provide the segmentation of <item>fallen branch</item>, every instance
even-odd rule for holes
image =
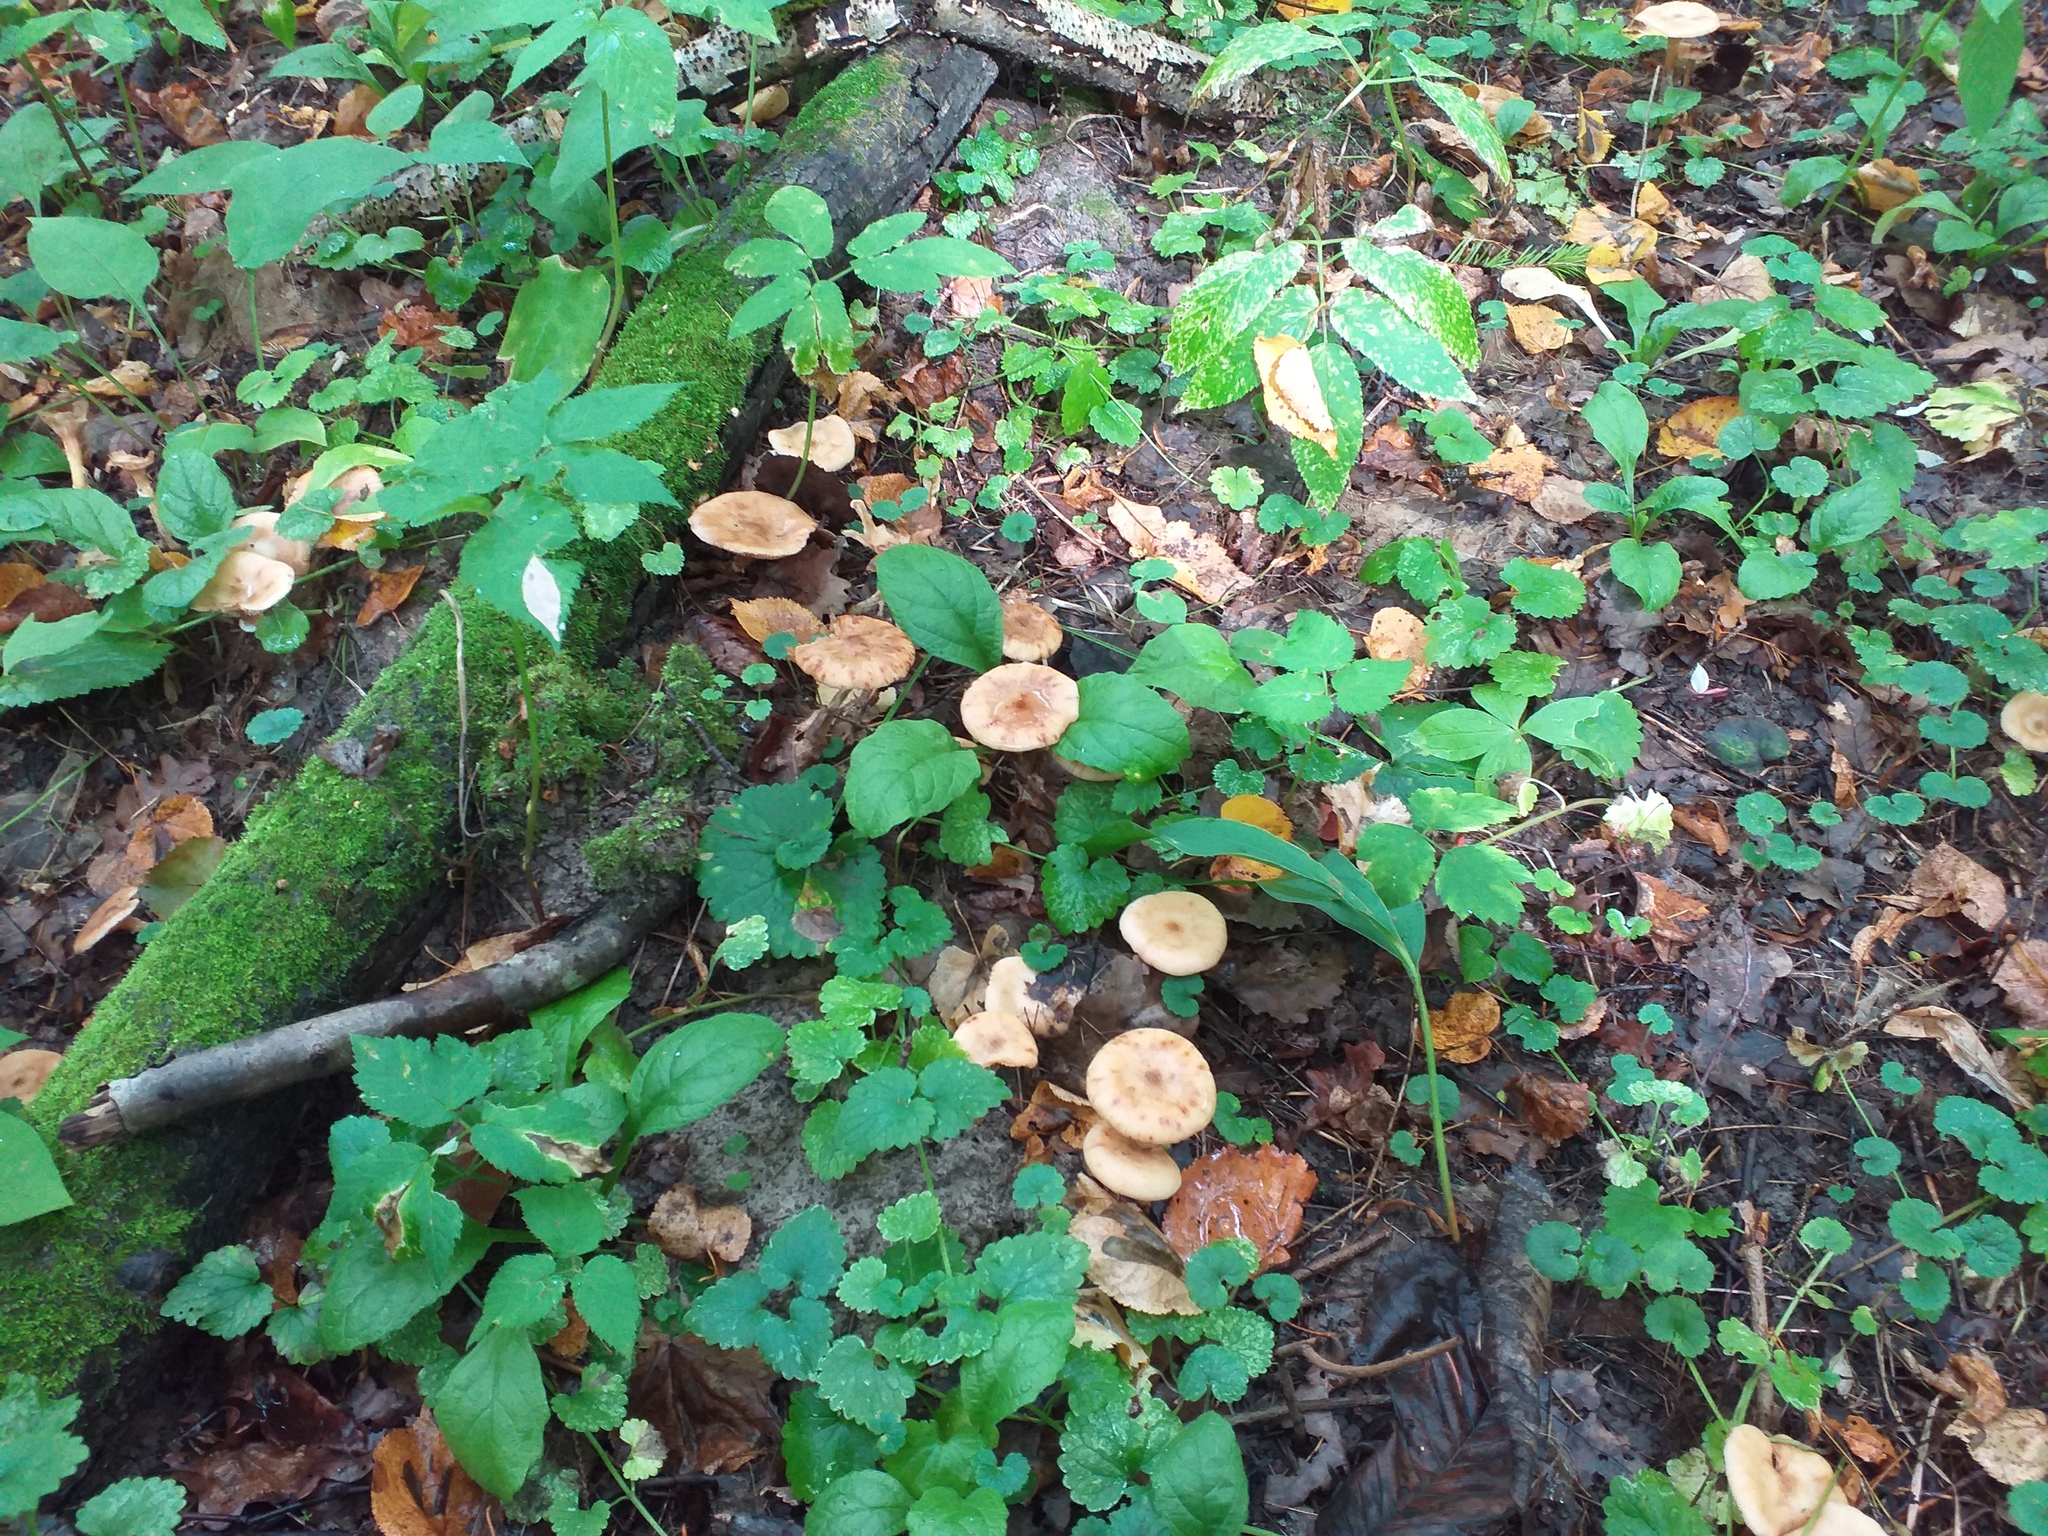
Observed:
[[[597,909],[565,933],[496,964],[405,993],[309,1019],[237,1041],[188,1054],[105,1086],[87,1109],[63,1121],[59,1139],[73,1148],[95,1147],[183,1122],[207,1111],[350,1069],[355,1037],[425,1036],[469,1030],[522,1014],[574,992],[624,961],[643,937],[678,905],[685,887],[679,879],[663,875]]]

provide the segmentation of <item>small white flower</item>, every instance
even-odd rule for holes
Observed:
[[[1652,851],[1662,851],[1673,835],[1672,804],[1664,795],[1653,790],[1640,795],[1622,795],[1610,804],[1603,817],[1605,826],[1620,839],[1646,844]]]

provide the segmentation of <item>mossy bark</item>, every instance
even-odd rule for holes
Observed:
[[[376,779],[351,778],[317,758],[259,808],[211,881],[169,921],[95,1013],[29,1112],[46,1139],[104,1083],[186,1050],[242,1037],[347,1001],[360,979],[379,983],[404,946],[406,924],[447,873],[456,837],[458,716],[455,618],[443,604],[350,716],[340,735],[365,741],[391,726],[399,735]],[[984,56],[927,39],[907,39],[846,70],[808,103],[752,189],[729,208],[711,238],[683,256],[627,320],[599,382],[678,381],[682,386],[662,415],[617,445],[661,462],[683,508],[657,512],[619,542],[573,549],[589,579],[572,613],[568,653],[587,666],[623,637],[643,575],[639,553],[677,535],[689,503],[721,484],[734,431],[750,431],[764,402],[749,402],[775,332],[734,340],[726,332],[743,290],[723,269],[731,245],[763,231],[759,209],[774,186],[802,182],[828,198],[843,235],[907,202],[956,137],[995,73]],[[0,1375],[25,1370],[53,1391],[104,1391],[156,1317],[157,1298],[198,1248],[228,1239],[269,1173],[277,1133],[293,1114],[326,1109],[302,1098],[141,1141],[56,1156],[76,1205],[0,1233]],[[471,712],[470,761],[495,728],[515,671],[512,621],[465,597],[463,647]]]

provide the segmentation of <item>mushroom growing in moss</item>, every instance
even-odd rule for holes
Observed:
[[[1044,662],[1058,651],[1064,639],[1064,630],[1046,609],[1027,599],[1013,596],[1002,600],[1003,637],[1001,654],[1010,662]]]
[[[1037,1040],[1022,1018],[1012,1012],[982,1011],[962,1020],[954,1032],[954,1040],[975,1064],[985,1067],[1031,1068],[1037,1066],[1039,1059]]]
[[[845,691],[875,691],[900,681],[910,672],[915,660],[915,645],[901,629],[884,619],[845,613],[832,619],[827,633],[789,650],[789,659],[823,687]]]
[[[1222,959],[1227,943],[1227,928],[1221,911],[1204,896],[1188,891],[1159,891],[1130,902],[1119,918],[1119,931],[1134,953],[1148,965],[1170,976],[1195,975],[1212,967]]]
[[[1110,1038],[1095,1055],[1086,1074],[1087,1097],[1101,1119],[1131,1141],[1161,1148],[1196,1134],[1213,1120],[1217,1092],[1210,1068],[1197,1047],[1179,1035],[1163,1029],[1141,1027]]]
[[[857,442],[850,424],[836,414],[827,414],[809,423],[800,422],[770,431],[767,435],[769,444],[777,454],[798,458],[804,458],[807,429],[809,436],[809,461],[813,467],[826,472],[836,472],[849,466],[856,456]]]
[[[705,543],[726,552],[752,558],[773,559],[794,555],[804,548],[817,525],[795,502],[763,491],[732,491],[711,498],[694,509],[688,520],[692,532]]]
[[[1183,1171],[1164,1148],[1136,1141],[1120,1133],[1106,1120],[1099,1119],[1084,1135],[1083,1159],[1089,1174],[1112,1192],[1145,1204],[1170,1198],[1179,1191]]]
[[[1079,688],[1073,679],[1049,667],[1033,663],[1014,663],[998,666],[975,680],[962,696],[960,706],[962,726],[975,741],[999,751],[1024,752],[1053,746],[1080,715]]]
[[[2029,752],[2048,753],[2048,694],[2029,690],[2016,693],[2004,706],[2000,715],[2000,727],[2008,737]]]

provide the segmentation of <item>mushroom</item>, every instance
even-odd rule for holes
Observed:
[[[984,1007],[990,1013],[1008,1014],[1020,1020],[1035,1037],[1044,1038],[1065,1033],[1071,1022],[1046,1002],[1031,994],[1031,986],[1037,974],[1020,955],[1008,955],[994,961],[985,984]]]
[[[250,618],[275,606],[288,596],[296,578],[292,566],[259,553],[245,545],[229,549],[214,576],[210,579],[190,605],[195,611],[228,613]]]
[[[1180,1167],[1163,1147],[1132,1140],[1100,1118],[1084,1135],[1083,1161],[1090,1175],[1111,1191],[1143,1204],[1172,1198],[1178,1192],[1183,1178]]]
[[[963,1019],[954,1032],[954,1039],[970,1060],[979,1066],[1029,1068],[1038,1066],[1039,1054],[1036,1038],[1020,1016],[1011,1012],[983,1011]]]
[[[703,542],[720,550],[752,558],[775,559],[793,555],[803,549],[818,525],[793,501],[764,492],[742,490],[716,495],[695,508],[688,519],[691,530]]]
[[[2029,690],[2016,693],[2004,706],[2000,715],[2000,727],[2006,735],[2029,752],[2048,752],[2048,694]]]
[[[75,936],[73,943],[73,954],[84,954],[109,934],[129,920],[140,905],[140,885],[127,885],[114,890],[87,919]]]
[[[1002,601],[1003,634],[1002,655],[1010,662],[1043,662],[1056,653],[1065,639],[1063,629],[1047,610],[1026,598],[1010,597]]]
[[[886,620],[855,614],[844,614],[833,618],[826,633],[790,650],[787,658],[825,688],[844,691],[875,691],[900,681],[910,672],[915,660],[915,645],[901,629]]]
[[[1679,43],[1684,40],[1704,38],[1723,29],[1723,19],[1713,8],[1693,0],[1664,0],[1639,12],[1632,18],[1630,26],[1638,35],[1663,38],[1667,45],[1663,65],[1666,79],[1679,79]]]
[[[0,1057],[0,1100],[14,1099],[25,1105],[33,1099],[62,1060],[61,1052],[30,1048],[17,1050]]]
[[[1216,1088],[1210,1068],[1198,1048],[1178,1034],[1162,1029],[1140,1027],[1110,1038],[1095,1055],[1086,1074],[1086,1094],[1100,1119],[1134,1142],[1159,1148],[1190,1137],[1211,1123],[1216,1105]]]
[[[1117,773],[1096,768],[1054,752],[1048,752],[1050,759],[1069,777],[1082,782],[1105,783],[1121,782],[1123,776]]]
[[[768,443],[777,454],[804,459],[807,429],[809,434],[809,462],[820,471],[833,472],[843,469],[853,462],[857,449],[856,439],[850,424],[836,414],[828,414],[808,423],[796,423],[767,433]]]
[[[1724,1456],[1730,1493],[1744,1522],[1756,1536],[1786,1536],[1809,1529],[1835,1536],[1881,1536],[1882,1526],[1850,1506],[1828,1459],[1790,1440],[1770,1438],[1752,1425],[1737,1425],[1728,1435]],[[1813,1516],[1826,1504],[1821,1518],[1816,1523]]]
[[[1077,682],[1061,673],[1037,663],[1012,663],[996,667],[975,680],[961,697],[960,710],[963,727],[975,741],[999,751],[1022,752],[1053,746],[1080,715],[1080,703]]]
[[[296,575],[303,576],[311,570],[314,547],[305,541],[279,536],[274,530],[281,514],[270,511],[253,511],[237,517],[230,526],[251,528],[254,533],[236,549],[247,550],[271,560],[283,563]]]
[[[1119,919],[1120,932],[1138,958],[1155,969],[1173,976],[1193,975],[1209,969],[1222,959],[1228,939],[1224,916],[1212,902],[1195,892],[1168,890],[1145,895],[1127,905]]]

